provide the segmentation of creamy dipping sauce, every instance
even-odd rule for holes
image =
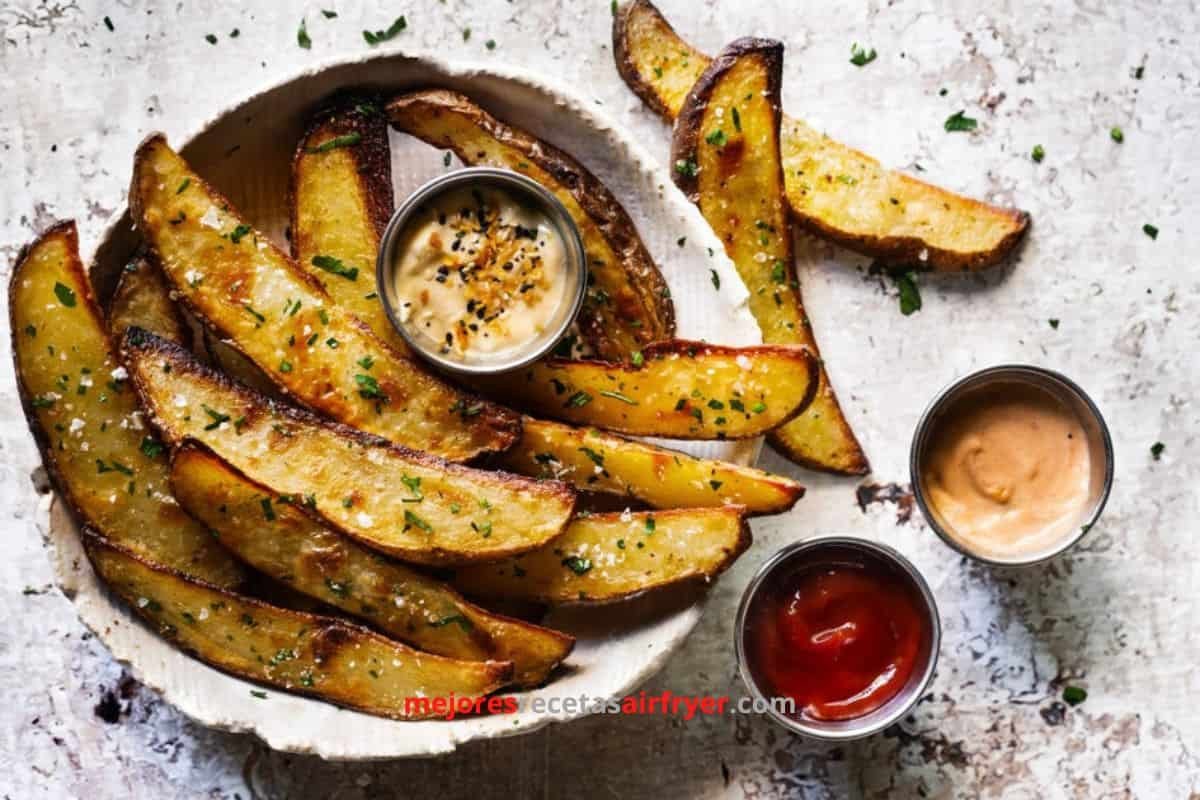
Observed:
[[[997,560],[1018,560],[1039,556],[1078,532],[1089,502],[1089,487],[1092,468],[1087,434],[1076,412],[1046,390],[1022,383],[999,383],[963,394],[933,425],[921,467],[922,490],[949,536],[970,552]]]
[[[392,260],[397,317],[410,333],[427,340],[427,348],[448,357],[502,361],[538,338],[556,318],[567,297],[567,247],[545,212],[521,203],[505,190],[488,187],[458,189],[441,194],[418,208],[402,230]]]

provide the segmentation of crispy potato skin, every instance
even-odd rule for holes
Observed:
[[[411,351],[389,320],[377,295],[375,266],[381,238],[394,208],[387,121],[374,96],[348,96],[335,99],[331,104],[316,114],[298,144],[293,158],[289,196],[292,254],[299,267],[320,282],[335,302],[367,324],[375,334],[405,356]],[[323,270],[312,262],[319,256],[333,257],[359,272],[354,280]],[[321,147],[337,141],[357,136],[357,143],[321,151]]]
[[[804,494],[804,487],[793,480],[756,469],[717,460],[697,458],[687,454],[591,429],[583,429],[527,417],[523,422],[523,440],[500,457],[503,465],[515,472],[545,479],[566,480],[579,489],[639,500],[654,508],[693,508],[732,505],[742,506],[748,515],[776,514],[789,510]]]
[[[751,535],[740,507],[729,506],[722,508],[680,509],[654,512],[598,514],[576,519],[562,536],[546,547],[511,560],[459,569],[455,572],[454,584],[469,595],[505,597],[555,604],[599,604],[629,598],[651,590],[687,582],[710,581],[730,566],[751,544]]]
[[[440,565],[499,558],[537,548],[562,532],[572,514],[576,493],[566,484],[474,469],[396,445],[365,432],[265,398],[204,365],[178,346],[133,327],[122,340],[121,354],[152,423],[173,446],[190,437],[206,445],[248,477],[280,494],[313,499],[312,512],[334,529],[374,549],[414,563]]]
[[[290,692],[316,697],[335,704],[394,719],[416,719],[431,716],[409,708],[405,699],[417,697],[482,697],[510,681],[513,667],[509,662],[457,660],[419,652],[359,626],[338,619],[278,608],[194,579],[148,561],[88,530],[82,534],[88,558],[104,582],[163,637],[203,662],[233,675]]]
[[[808,230],[851,249],[893,264],[913,264],[941,271],[977,270],[996,265],[1012,252],[1027,230],[1030,216],[1022,211],[994,206],[946,191],[897,171],[884,169],[876,159],[827,137],[798,118],[783,117],[781,147],[787,198],[797,222]],[[613,22],[613,50],[618,71],[631,90],[669,122],[676,118],[688,93],[711,59],[681,39],[650,0],[632,0],[619,10]]]
[[[48,472],[78,524],[88,526],[143,555],[223,586],[238,586],[244,579],[244,571],[206,532],[180,509],[169,492],[166,452],[141,420],[141,411],[131,388],[112,374],[121,367],[112,350],[104,322],[78,254],[78,238],[73,221],[55,225],[20,253],[9,284],[9,310],[15,373],[26,418]]]
[[[819,350],[802,299],[796,267],[779,150],[780,103],[783,45],[771,40],[745,38],[729,44],[700,76],[683,104],[673,133],[672,160],[697,164],[696,174],[674,173],[675,182],[700,209],[725,247],[749,292],[749,305],[767,343],[803,345],[819,357]],[[818,391],[812,404],[792,422],[768,434],[773,446],[793,461],[807,467],[841,474],[860,475],[869,471],[868,462],[839,405],[822,361]]]
[[[408,93],[389,101],[387,111],[393,127],[417,137],[434,146],[453,150],[464,163],[493,165],[521,172],[549,189],[564,203],[580,230],[589,264],[591,286],[578,320],[581,333],[601,359],[625,359],[651,342],[673,338],[675,329],[674,310],[667,285],[640,238],[632,219],[606,186],[575,159],[559,149],[497,119],[463,95],[440,88]]]
[[[304,512],[304,505],[255,483],[203,446],[189,440],[176,451],[172,459],[171,482],[180,503],[199,520],[219,534],[220,543],[247,564],[301,592],[362,619],[384,633],[424,651],[453,658],[476,661],[512,661],[514,668],[513,682],[522,686],[538,686],[571,651],[575,639],[556,631],[494,614],[468,602],[442,582],[381,556],[334,531]],[[271,504],[273,519],[264,519],[263,502]]]
[[[248,357],[279,386],[305,404],[334,418],[397,442],[459,462],[483,453],[501,451],[515,443],[521,429],[518,415],[455,389],[394,351],[372,334],[364,322],[331,304],[323,288],[264,237],[255,231],[156,134],[146,139],[136,152],[130,198],[131,215],[179,298],[193,314]],[[358,361],[370,356],[372,368],[362,367]]]
[[[129,327],[138,326],[166,339],[190,346],[192,338],[192,332],[175,303],[171,300],[167,283],[157,265],[142,252],[133,258],[122,271],[112,298],[109,303],[107,319],[109,331],[113,340],[118,340]]]
[[[699,440],[748,438],[766,433],[794,418],[812,402],[818,385],[819,371],[816,359],[804,348],[788,346],[728,347],[684,340],[655,343],[645,348],[643,366],[591,360],[547,359],[509,375],[480,377],[475,382],[538,414],[576,424],[633,435]]]

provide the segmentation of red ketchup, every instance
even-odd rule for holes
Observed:
[[[769,696],[792,697],[801,716],[817,720],[845,720],[860,717],[882,707],[907,684],[930,634],[921,603],[913,588],[900,577],[873,563],[842,561],[804,567],[780,575],[761,587],[748,611],[745,641],[748,665],[757,685]]]

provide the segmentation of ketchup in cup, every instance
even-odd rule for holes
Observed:
[[[741,633],[743,672],[756,689],[767,697],[792,698],[795,715],[801,723],[848,723],[878,713],[904,692],[914,701],[931,673],[936,652],[936,609],[914,568],[891,551],[865,541],[825,545],[819,539],[797,547],[812,546],[807,552],[799,551],[768,566],[748,591]]]

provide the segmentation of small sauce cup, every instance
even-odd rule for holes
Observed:
[[[1082,388],[1061,374],[1040,367],[1019,364],[994,366],[971,374],[945,387],[929,405],[917,425],[910,450],[910,476],[916,503],[931,527],[947,545],[966,556],[988,565],[1008,567],[1032,565],[1046,561],[1068,550],[1080,541],[1099,519],[1109,495],[1113,480],[1113,447],[1107,426],[1099,410]],[[976,552],[954,528],[936,506],[927,483],[928,461],[940,423],[949,418],[950,413],[983,392],[1003,390],[1007,386],[1044,392],[1074,414],[1081,426],[1089,460],[1086,487],[1077,526],[1047,545],[1026,554],[1006,556]]]
[[[735,644],[739,673],[753,700],[762,705],[773,720],[793,732],[824,741],[845,741],[873,735],[902,719],[926,691],[935,671],[941,636],[940,616],[931,590],[914,565],[891,547],[859,537],[827,536],[800,541],[780,549],[761,566],[744,591],[735,621]],[[780,599],[793,598],[792,587],[805,585],[809,575],[823,573],[831,575],[837,570],[862,573],[860,580],[870,578],[902,594],[916,625],[908,642],[910,653],[907,674],[889,696],[882,696],[860,713],[834,718],[810,715],[798,707],[789,712],[772,701],[784,695],[773,684],[773,671],[761,656],[767,643],[776,648],[789,640],[779,635],[778,625],[766,630],[778,617],[763,612],[781,608]],[[868,618],[866,627],[847,630],[846,624],[821,630],[803,643],[819,649],[836,644],[835,638],[845,636],[846,647],[856,647],[857,638],[888,631],[887,621],[873,626]],[[803,665],[808,653],[787,647],[780,655],[791,665]],[[800,605],[810,602],[810,608],[838,607],[817,596],[809,601],[798,590],[793,601]],[[850,659],[864,654],[859,650],[850,652]]]
[[[445,174],[427,182],[411,194],[396,210],[384,231],[376,264],[377,285],[385,311],[393,325],[415,353],[445,371],[466,375],[504,373],[527,365],[549,353],[574,323],[584,300],[587,284],[587,263],[580,234],[568,211],[552,193],[527,176],[509,170],[487,167],[472,167]],[[495,192],[505,195],[521,206],[539,213],[561,241],[563,276],[562,298],[542,329],[500,354],[450,352],[410,323],[410,316],[401,312],[402,302],[397,289],[398,258],[402,257],[409,225],[416,224],[416,218],[446,195],[464,191]]]

